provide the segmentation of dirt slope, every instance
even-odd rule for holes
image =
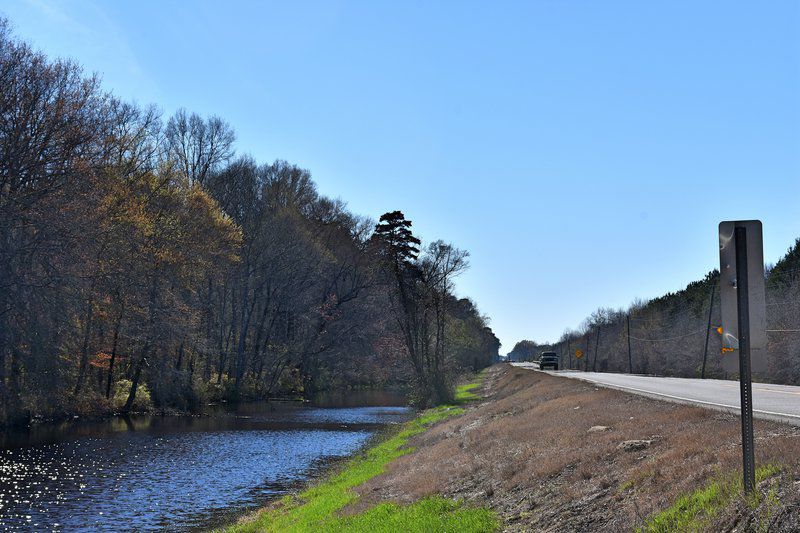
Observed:
[[[628,531],[644,524],[648,517],[672,504],[677,498],[741,467],[740,424],[738,417],[713,411],[663,402],[499,364],[490,369],[483,388],[485,400],[470,409],[464,416],[442,423],[411,441],[417,451],[393,462],[387,472],[358,488],[361,498],[353,511],[387,500],[406,503],[433,493],[492,508],[501,516],[508,531]],[[764,527],[765,515],[770,529],[792,531],[799,518],[791,502],[799,502],[797,475],[800,458],[800,428],[768,422],[756,421],[757,464],[779,463],[784,471],[761,484],[762,492],[771,491],[770,502],[761,508],[736,500],[719,515],[709,530],[756,530]]]

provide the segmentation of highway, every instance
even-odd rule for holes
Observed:
[[[536,363],[512,363],[512,365],[561,377],[583,380],[597,385],[669,401],[696,405],[719,410],[739,413],[740,409],[740,395],[739,382],[727,380],[678,378],[609,373],[585,372],[569,370],[557,371],[541,371]],[[774,384],[753,383],[753,405],[755,417],[780,421],[800,426],[800,387]]]

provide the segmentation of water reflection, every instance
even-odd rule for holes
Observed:
[[[213,417],[135,417],[96,423],[74,423],[5,434],[6,449],[0,453],[0,522],[7,530],[117,531],[122,530],[187,529],[211,525],[259,504],[312,475],[332,458],[353,454],[380,426],[399,422],[408,416],[407,408],[386,406],[332,408],[311,405],[254,403],[236,407],[219,408]]]

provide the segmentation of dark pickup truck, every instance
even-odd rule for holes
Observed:
[[[558,355],[554,352],[542,352],[539,359],[539,368],[543,370],[548,367],[552,367],[554,370],[558,370],[559,363],[559,359]]]

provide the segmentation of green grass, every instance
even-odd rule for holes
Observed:
[[[673,505],[650,518],[645,526],[639,532],[656,533],[702,531],[721,511],[729,506],[742,492],[742,486],[741,473],[737,479],[731,476],[713,482],[705,488],[699,489],[690,494],[680,497]],[[774,475],[782,469],[778,465],[768,464],[756,470],[756,481],[758,482]]]
[[[407,506],[385,503],[379,504],[358,515],[342,516],[338,512],[358,498],[351,489],[382,473],[391,461],[414,450],[406,445],[411,437],[427,430],[431,425],[463,413],[465,409],[451,404],[427,410],[405,424],[397,434],[370,448],[362,455],[350,460],[341,471],[295,496],[286,496],[275,505],[261,511],[250,520],[238,523],[224,530],[228,533],[253,532],[285,532],[316,531],[337,532],[360,531],[426,531],[450,531],[483,532],[497,530],[499,524],[493,512],[488,509],[469,507],[459,502],[435,496],[426,498]],[[456,393],[457,402],[462,403],[478,397],[472,390],[480,384],[466,386],[461,394]]]
[[[480,396],[475,392],[483,383],[485,376],[484,372],[480,372],[474,381],[463,385],[457,386],[455,392],[455,404],[461,404],[479,400]]]
[[[456,387],[455,398],[455,402],[459,404],[467,402],[474,401],[480,399],[480,397],[474,390],[480,386],[480,381],[478,381]]]
[[[459,502],[436,496],[423,499],[411,505],[405,507],[390,503],[384,503],[369,509],[365,513],[344,519],[338,531],[383,532],[390,533],[411,531],[428,532],[436,531],[443,532],[484,532],[493,531],[498,528],[498,523],[492,512],[485,509],[467,507]]]

